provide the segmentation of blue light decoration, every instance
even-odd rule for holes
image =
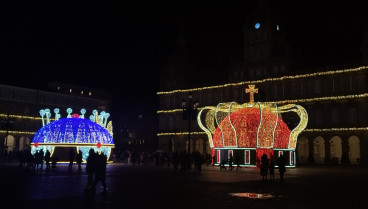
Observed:
[[[260,23],[258,22],[256,23],[255,24],[255,29],[259,29],[260,27]]]
[[[42,148],[45,154],[47,150],[51,151],[51,157],[56,147],[75,147],[77,152],[82,151],[82,157],[85,162],[88,157],[88,153],[91,148],[96,152],[100,153],[102,152],[109,158],[111,151],[114,146],[112,127],[111,120],[108,124],[107,121],[100,121],[96,122],[88,119],[80,118],[78,114],[71,114],[72,112],[71,108],[67,108],[67,118],[62,118],[49,123],[45,125],[37,131],[33,138],[31,145],[31,153],[34,154]],[[82,109],[82,114],[83,116],[86,110]],[[98,113],[96,110],[95,114],[97,118]],[[40,111],[40,115],[44,113],[44,111]],[[101,117],[103,118],[107,120],[107,117]]]

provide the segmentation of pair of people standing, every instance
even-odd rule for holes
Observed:
[[[94,192],[95,190],[96,185],[100,182],[102,183],[103,189],[103,193],[106,193],[107,188],[106,183],[106,170],[107,158],[105,154],[103,153],[99,154],[95,153],[94,149],[90,149],[89,151],[89,155],[87,159],[86,169],[87,175],[87,184],[85,188],[85,191],[89,191]]]
[[[274,180],[274,169],[275,163],[273,155],[270,156],[270,159],[268,159],[266,154],[263,154],[261,158],[260,173],[261,171],[262,178],[263,180],[267,180],[267,176],[269,173],[270,179]],[[284,179],[284,174],[286,171],[286,160],[282,153],[277,160],[278,169],[280,174],[280,180],[283,181]]]

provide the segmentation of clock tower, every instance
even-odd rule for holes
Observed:
[[[242,68],[232,69],[230,80],[234,82],[248,80],[256,80],[269,77],[278,77],[287,74],[290,70],[290,52],[289,47],[286,41],[286,35],[284,25],[278,12],[276,2],[268,0],[260,0],[256,6],[249,14],[244,25],[244,59]]]

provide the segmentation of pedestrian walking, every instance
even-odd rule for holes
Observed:
[[[277,162],[280,175],[280,180],[283,181],[284,179],[284,174],[286,171],[286,160],[284,156],[282,155],[284,154],[281,154],[278,159]]]
[[[45,156],[46,170],[51,170],[50,159],[51,161],[51,154],[49,150],[46,150]]]
[[[81,167],[83,156],[83,154],[81,150],[79,150],[76,157],[76,162],[78,166],[78,170],[79,172],[83,169]]]
[[[272,180],[270,179],[274,180],[274,170],[275,164],[273,155],[271,155],[269,161],[268,170],[269,168],[269,176],[270,178],[268,179]]]
[[[102,152],[96,157],[96,166],[95,175],[95,179],[92,190],[95,190],[96,185],[100,182],[101,182],[103,187],[103,192],[101,193],[105,194],[107,189],[106,182],[106,169],[107,159],[106,155]]]
[[[262,176],[262,180],[267,180],[268,172],[268,162],[269,164],[268,160],[269,161],[266,154],[263,154],[261,158],[261,160],[260,171]]]
[[[88,156],[86,165],[87,179],[87,184],[84,190],[84,191],[88,192],[89,191],[93,191],[94,187],[94,177],[96,169],[96,156],[95,152],[93,148],[92,147],[89,151],[89,155]]]
[[[75,154],[73,148],[70,148],[68,155],[69,155],[69,170],[72,170],[73,162],[74,164]]]

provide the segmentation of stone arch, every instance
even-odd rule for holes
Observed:
[[[338,136],[334,136],[330,139],[329,144],[330,142],[330,156],[332,163],[339,163],[341,162],[342,152],[342,139]]]
[[[9,136],[5,137],[4,142],[4,146],[8,147],[7,148],[7,151],[10,152],[10,151],[14,151],[16,143],[15,145],[15,137],[12,135],[7,135]]]
[[[30,138],[26,136],[22,136],[19,140],[19,151],[26,150],[30,148],[30,143],[31,139]]]
[[[203,140],[204,139],[200,138],[196,140],[195,150],[199,152],[201,154],[203,154],[204,150],[204,145]]]
[[[308,141],[309,141],[307,137],[303,137],[299,139],[298,138],[297,151],[297,159],[298,159],[300,163],[304,163],[308,162],[309,150],[309,145]]]
[[[360,162],[360,141],[358,137],[356,136],[350,136],[348,140],[349,152],[349,159],[351,164],[359,164]]]
[[[317,163],[324,163],[325,157],[325,141],[323,137],[321,136],[317,136],[313,141],[313,152],[314,162]]]
[[[173,130],[174,128],[175,120],[174,116],[170,115],[169,118],[169,123],[168,121],[169,126],[169,130]]]

